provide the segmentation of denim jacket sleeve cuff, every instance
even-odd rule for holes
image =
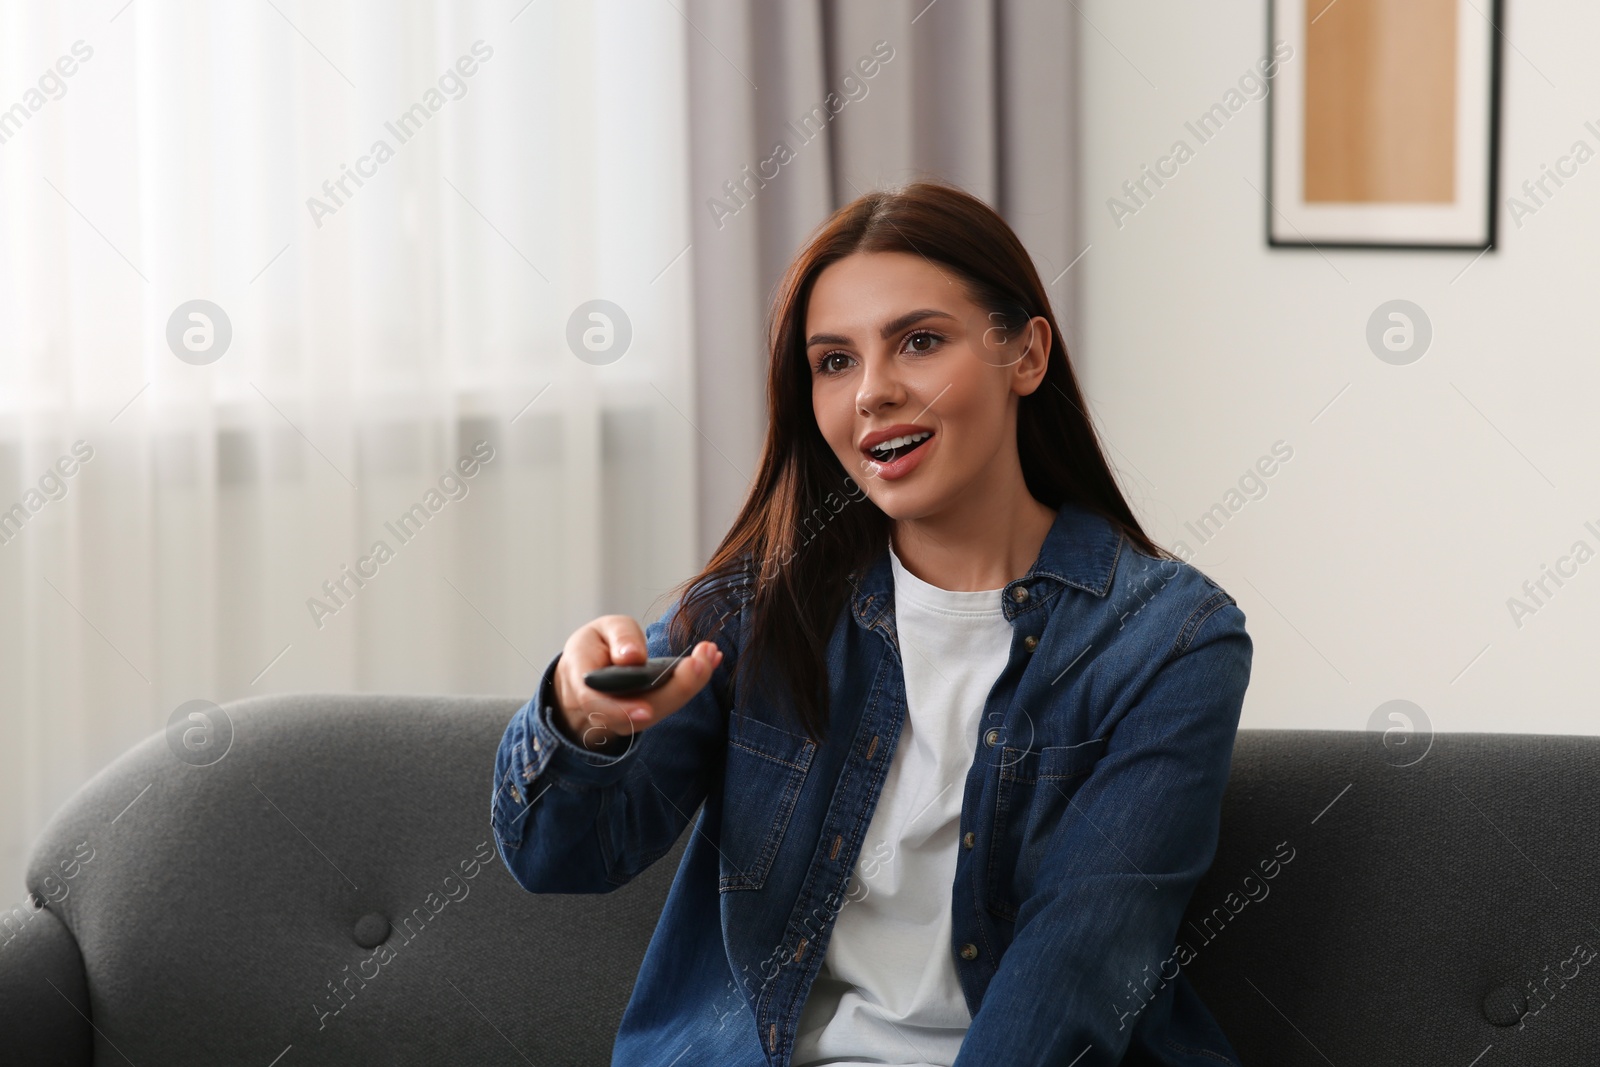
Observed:
[[[569,739],[555,724],[556,706],[554,675],[560,656],[559,652],[551,661],[543,675],[536,695],[527,711],[527,721],[531,728],[531,774],[527,765],[523,769],[525,781],[535,775],[548,773],[551,780],[578,787],[601,787],[619,780],[626,771],[630,746],[625,742],[617,743],[617,752],[610,754],[591,750]]]
[[[510,718],[495,757],[495,786],[491,807],[491,822],[503,856],[519,850],[534,818],[532,808],[556,802],[554,797],[544,801],[538,799],[556,784],[566,793],[582,793],[600,789],[622,778],[626,771],[626,745],[614,754],[593,752],[569,740],[555,725],[554,673],[560,657],[559,653],[546,668],[535,695]]]

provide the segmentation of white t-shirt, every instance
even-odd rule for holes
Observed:
[[[974,757],[985,699],[1009,658],[1012,630],[1002,611],[1001,590],[950,591],[928,584],[907,571],[891,548],[897,633],[903,662],[908,710],[885,781],[822,964],[799,1020],[793,1067],[895,1064],[910,1067],[950,1067],[972,1020],[956,975],[951,942],[951,908],[964,784]]]

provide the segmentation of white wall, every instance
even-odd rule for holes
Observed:
[[[1394,698],[1415,701],[1438,731],[1597,732],[1600,673],[1600,558],[1587,558],[1519,627],[1506,602],[1581,541],[1600,552],[1600,494],[1594,287],[1600,240],[1600,161],[1590,161],[1534,214],[1513,221],[1505,197],[1583,139],[1600,149],[1583,122],[1600,119],[1600,75],[1586,52],[1600,34],[1600,8],[1574,2],[1513,6],[1503,63],[1500,246],[1454,280],[1476,253],[1268,250],[1264,230],[1265,102],[1250,102],[1119,230],[1105,202],[1181,137],[1198,144],[1183,126],[1218,101],[1267,51],[1265,2],[1201,5],[1143,0],[1081,0],[1082,148],[1079,202],[1085,238],[1076,360],[1137,512],[1160,542],[1200,544],[1183,526],[1219,500],[1279,440],[1294,453],[1190,560],[1230,592],[1246,613],[1256,655],[1242,726],[1364,729],[1377,706]],[[1375,358],[1363,339],[1368,315],[1393,297],[1416,301],[1433,321],[1433,345],[1418,363],[1394,367]]]

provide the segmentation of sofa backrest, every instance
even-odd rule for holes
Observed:
[[[214,759],[222,729],[232,733],[223,757],[204,763],[165,732],[134,747],[79,792],[48,826],[29,864],[28,889],[51,905],[29,939],[62,938],[50,925],[57,916],[81,951],[97,1062],[223,1063],[294,1064],[497,1062],[574,1067],[608,1064],[612,1038],[688,835],[635,882],[602,896],[526,894],[495,855],[488,819],[493,752],[520,699],[301,695],[253,698],[227,705],[203,760]],[[1398,756],[1375,733],[1243,730],[1236,746],[1217,859],[1195,895],[1172,958],[1128,979],[1135,988],[1186,972],[1249,1065],[1467,1064],[1492,1047],[1495,1062],[1582,1062],[1600,1028],[1600,978],[1588,973],[1587,945],[1600,946],[1600,909],[1594,908],[1600,738],[1442,734]],[[59,1008],[72,988],[41,992]],[[1114,1012],[1141,1007],[1130,992]],[[2,1001],[15,974],[0,979]]]
[[[131,749],[78,792],[45,830],[29,863],[28,886],[71,931],[84,959],[97,1063],[272,1064],[292,1046],[279,1067],[371,1063],[607,1064],[615,1032],[683,845],[629,885],[603,896],[530,895],[513,881],[494,850],[489,821],[493,758],[500,736],[521,701],[511,698],[298,695],[252,698],[223,707],[232,743],[215,763],[184,762],[164,732]]]
[[[1186,971],[1245,1063],[1312,1067],[1403,1064],[1413,1067],[1595,1062],[1600,1028],[1600,855],[1594,845],[1600,822],[1600,737],[1465,733],[1428,735],[1354,731],[1245,731],[1236,740],[1217,856],[1195,894],[1178,939],[1189,948]]]

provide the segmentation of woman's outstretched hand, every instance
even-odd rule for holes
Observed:
[[[625,738],[645,729],[681,708],[706,685],[723,654],[712,641],[701,641],[676,666],[668,681],[656,689],[630,696],[606,694],[586,686],[584,676],[590,671],[613,665],[643,665],[647,659],[647,646],[643,630],[634,618],[624,615],[608,615],[595,619],[575,631],[566,642],[555,672],[556,723],[570,739],[590,749],[602,749],[615,738]]]

